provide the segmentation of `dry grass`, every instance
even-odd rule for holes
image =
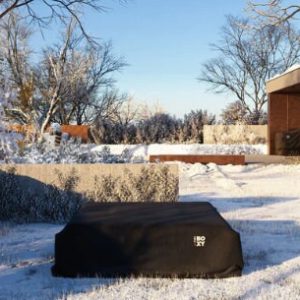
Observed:
[[[161,166],[158,168],[151,166],[142,168],[140,174],[134,174],[127,169],[125,170],[123,174],[117,177],[114,177],[110,175],[104,176],[100,178],[96,176],[94,182],[94,189],[87,195],[90,200],[98,202],[174,202],[178,200],[179,186],[179,181],[178,177],[171,173],[168,166]]]

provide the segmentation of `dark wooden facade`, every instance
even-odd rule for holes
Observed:
[[[267,82],[268,104],[268,132],[269,154],[274,155],[278,154],[275,145],[276,135],[282,133],[296,129],[300,129],[300,68],[283,74]]]

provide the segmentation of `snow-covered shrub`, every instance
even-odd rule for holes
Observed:
[[[173,202],[177,201],[178,195],[178,177],[170,173],[169,166],[161,166],[156,168],[153,166],[142,168],[140,174],[134,174],[127,169],[122,176],[114,177],[110,175],[104,176],[100,178],[96,176],[94,180],[94,189],[88,194],[88,198],[93,201],[100,202],[140,202],[138,201],[147,202]]]
[[[24,188],[24,178],[16,174],[14,169],[10,169],[5,172],[1,171],[0,176],[0,220],[8,220],[18,222],[48,222],[63,223],[69,221],[72,216],[78,209],[83,200],[82,196],[74,191],[76,186],[79,182],[79,178],[74,169],[68,175],[63,175],[57,170],[59,186],[42,184],[40,182],[38,186],[34,186],[39,190],[34,192]]]
[[[144,143],[148,144],[152,143],[175,142],[177,139],[178,133],[181,125],[180,121],[166,113],[159,113],[147,119],[140,121],[137,126],[137,132],[136,143]]]
[[[7,220],[10,218],[17,208],[16,205],[17,203],[19,191],[19,187],[17,183],[15,173],[15,168],[11,168],[6,171],[7,172],[0,171],[0,219],[3,220]],[[22,197],[22,192],[19,196],[21,199]]]
[[[216,145],[215,152],[215,154],[237,155],[258,155],[262,154],[260,147],[252,147],[247,144],[236,144],[232,145],[228,145],[228,147],[225,146],[227,145]]]
[[[184,119],[179,119],[166,113],[158,113],[123,124],[121,121],[102,120],[98,120],[95,125],[90,127],[89,132],[90,139],[93,143],[100,144],[140,144],[163,143],[189,142],[198,143],[203,143],[203,125],[210,125],[215,123],[215,115],[210,114],[204,110],[198,110],[196,111],[192,111],[184,116]]]
[[[222,123],[225,125],[245,124],[247,124],[247,115],[248,113],[244,105],[239,101],[234,101],[236,102],[229,103],[223,110],[221,114]]]
[[[23,137],[19,134],[9,132],[7,127],[8,123],[3,120],[7,119],[5,117],[5,113],[4,109],[9,106],[9,100],[11,96],[9,93],[5,93],[5,95],[0,94],[0,163],[3,162],[7,163],[11,162],[11,159],[17,154],[18,150],[18,143],[22,138]]]
[[[263,125],[267,124],[267,113],[263,111],[257,111],[249,112],[243,104],[239,101],[234,101],[236,102],[229,103],[223,110],[221,114],[222,124],[227,125],[237,125],[241,124],[248,125]]]
[[[82,196],[74,191],[80,179],[77,174],[75,169],[73,168],[69,174],[63,175],[60,171],[56,169],[56,172],[58,176],[59,182],[58,186],[53,185],[49,185],[45,186],[44,193],[44,198],[38,206],[38,210],[40,210],[44,213],[42,217],[43,221],[57,222],[62,223],[69,221],[74,214],[79,208],[83,201]]]
[[[105,119],[99,119],[95,125],[91,127],[90,126],[89,132],[90,138],[93,143],[100,144],[118,144],[123,142],[123,137],[125,136],[126,132],[126,127],[119,123],[113,122],[109,120]]]
[[[18,156],[14,155],[9,157],[9,161],[15,163],[31,163],[48,164],[53,163],[57,164],[62,163],[62,164],[99,163],[127,163],[132,162],[133,158],[131,152],[125,148],[123,152],[119,155],[111,154],[110,148],[106,146],[100,151],[91,151],[91,148],[86,145],[81,144],[80,140],[74,139],[62,141],[60,147],[55,147],[43,140],[31,145],[27,145],[22,151],[22,156]]]
[[[139,174],[134,174],[127,170],[122,174],[116,177],[108,176],[95,177],[94,189],[84,194],[77,193],[76,188],[80,179],[74,168],[68,174],[64,175],[57,169],[55,171],[58,177],[58,184],[44,184],[34,179],[18,175],[13,167],[5,171],[0,171],[0,221],[29,222],[45,222],[64,223],[70,220],[73,215],[85,201],[110,202],[146,201],[165,202],[172,202],[177,201],[178,195],[178,177],[171,173],[167,165],[161,166],[151,166],[142,168]]]
[[[218,129],[220,128],[215,127],[215,132],[212,132],[213,137],[215,141],[216,142],[220,144],[261,144],[266,143],[266,140],[262,137],[257,135],[251,127],[251,125],[240,124],[238,125],[227,125],[221,126],[222,131]]]
[[[215,115],[213,115],[209,114],[206,110],[199,110],[193,111],[192,109],[192,111],[184,116],[184,118],[182,126],[180,132],[180,142],[184,142],[203,143],[203,129],[204,125],[210,125],[215,124],[215,119],[216,119]]]

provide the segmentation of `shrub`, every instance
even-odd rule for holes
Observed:
[[[193,109],[190,113],[185,115],[184,118],[180,133],[180,141],[190,142],[197,143],[203,143],[203,129],[204,125],[210,125],[215,124],[215,119],[216,119],[215,115],[207,114],[209,113],[205,110],[201,110],[193,111]]]
[[[124,173],[123,176],[113,177],[109,175],[101,177],[95,177],[93,191],[88,194],[88,198],[93,201],[100,202],[136,202],[141,201],[148,202],[173,202],[177,201],[178,195],[178,177],[170,173],[169,166],[161,166],[156,168],[152,166],[147,168],[143,167],[140,173],[135,175],[127,169]]]
[[[179,119],[166,113],[157,113],[148,117],[133,121],[125,125],[117,121],[113,122],[108,120],[98,120],[96,124],[89,129],[90,140],[97,144],[118,144],[125,143],[138,144],[143,143],[147,144],[154,143],[167,143],[186,142],[203,143],[203,125],[210,125],[215,123],[215,115],[208,114],[208,112],[204,110],[199,110],[195,111],[192,111],[183,118],[185,119]]]
[[[180,128],[180,121],[166,113],[159,113],[147,119],[140,121],[137,126],[137,134],[136,141],[139,143],[145,143],[147,144],[154,143],[173,142],[177,140],[178,132]]]
[[[68,222],[71,218],[85,201],[108,202],[151,201],[161,202],[165,201],[172,202],[176,201],[178,196],[178,177],[170,173],[168,166],[162,166],[155,168],[155,166],[151,166],[142,168],[140,174],[134,175],[126,169],[124,176],[112,177],[111,175],[98,177],[95,177],[94,189],[84,195],[76,193],[76,188],[80,180],[74,168],[68,174],[64,175],[58,170],[55,170],[59,180],[57,185],[52,184],[48,185],[17,175],[14,168],[8,169],[6,172],[0,171],[0,221],[29,222],[46,222],[63,223]],[[39,191],[31,194],[31,184],[38,184],[34,187]],[[30,188],[25,189],[24,185],[30,186]],[[33,182],[26,182],[26,180],[32,180]]]
[[[50,222],[63,223],[69,220],[78,209],[82,201],[82,196],[74,191],[79,180],[74,169],[68,174],[64,176],[57,170],[59,182],[58,186],[42,184],[42,188],[39,189],[38,193],[30,193],[23,188],[22,187],[22,176],[15,175],[15,169],[10,169],[5,172],[0,172],[0,220],[9,220],[17,222]]]
[[[22,151],[22,156],[12,155],[7,156],[9,162],[14,163],[36,163],[41,164],[48,163],[46,164],[57,163],[70,164],[79,163],[128,163],[133,160],[132,153],[128,149],[124,149],[124,151],[119,155],[111,154],[110,149],[107,145],[100,151],[92,151],[89,147],[85,145],[81,145],[80,141],[75,139],[71,139],[63,142],[59,147],[51,147],[43,140],[33,145],[29,145],[24,149]]]
[[[70,220],[72,216],[76,213],[83,201],[83,197],[78,193],[75,192],[76,187],[80,180],[77,174],[75,169],[73,168],[68,175],[63,175],[60,171],[56,169],[56,171],[58,178],[58,186],[53,185],[49,185],[45,186],[44,194],[44,198],[37,206],[38,210],[43,212],[41,218],[44,221],[57,222],[62,223]]]

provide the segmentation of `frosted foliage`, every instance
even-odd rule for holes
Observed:
[[[9,99],[11,95],[7,93],[3,93],[2,96],[0,93],[0,163],[3,162],[11,162],[14,156],[16,155],[18,148],[17,142],[21,139],[21,135],[14,133],[12,133],[8,132],[7,128],[7,124],[5,121],[5,116],[4,107],[10,106],[9,105]]]
[[[94,177],[94,188],[82,194],[76,191],[81,179],[75,168],[64,174],[57,169],[54,170],[57,177],[53,184],[46,184],[28,177],[18,175],[15,168],[8,168],[4,172],[0,172],[0,221],[33,222],[50,222],[61,223],[68,222],[81,205],[87,201],[108,202],[132,202],[136,201],[173,202],[178,201],[178,187],[179,181],[178,176],[171,173],[168,166],[152,166],[142,168],[140,173],[134,174],[126,169],[122,175],[116,177],[110,176]]]
[[[79,141],[70,140],[62,143],[60,147],[55,147],[44,142],[40,142],[31,146],[27,145],[22,151],[22,155],[12,154],[7,161],[14,163],[22,163],[33,164],[38,163],[42,164],[51,163],[143,163],[149,161],[149,155],[170,154],[198,155],[203,154],[209,155],[216,154],[222,155],[223,154],[267,154],[267,146],[264,144],[251,145],[245,144],[226,145],[222,144],[176,144],[124,145],[101,145],[97,146],[93,145],[80,145]],[[6,163],[2,159],[1,163]]]
[[[251,130],[247,129],[247,125],[238,125],[234,127],[233,128],[232,126],[230,131],[229,127],[224,126],[224,129],[221,134],[216,132],[217,133],[213,133],[214,139],[220,144],[257,144],[265,142],[262,138],[258,136],[253,132]],[[249,153],[247,154],[251,154],[253,153]]]
[[[60,133],[61,132],[61,128],[60,124],[56,123],[52,123],[51,126],[51,130],[52,128],[53,132]]]
[[[239,100],[234,102],[229,104],[222,112],[221,117],[224,124],[246,124],[247,122],[247,113],[246,109]]]
[[[0,220],[8,220],[18,222],[48,222],[63,223],[67,222],[78,209],[83,200],[82,201],[82,196],[74,191],[80,179],[77,175],[76,170],[72,169],[70,173],[63,175],[59,170],[55,170],[58,177],[58,185],[48,184],[38,184],[30,179],[19,176],[14,168],[10,168],[4,172],[0,172],[0,208]],[[34,191],[25,188],[23,188],[29,184],[34,184]]]
[[[121,176],[115,177],[111,176],[111,175],[94,178],[94,187],[92,191],[88,196],[90,200],[98,202],[155,202],[176,202],[178,199],[178,177],[171,173],[168,166],[162,165],[156,168],[153,165],[146,168],[142,167],[140,174],[134,174],[127,169],[124,172]]]
[[[100,151],[91,151],[91,147],[87,145],[82,145],[80,140],[72,139],[67,141],[62,141],[60,147],[55,147],[44,140],[33,145],[30,145],[25,148],[22,156],[17,156],[11,157],[11,161],[15,163],[44,164],[59,163],[65,164],[80,163],[127,163],[132,162],[132,156],[130,152],[125,148],[120,154],[112,154],[108,146],[103,147]]]

